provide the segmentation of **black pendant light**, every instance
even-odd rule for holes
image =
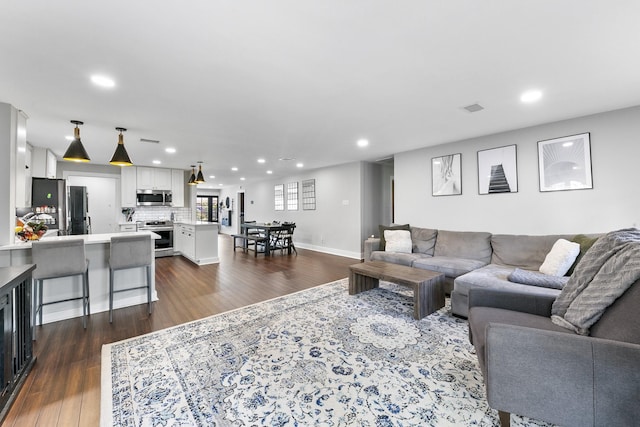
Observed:
[[[116,149],[112,158],[110,161],[110,165],[123,166],[130,166],[133,164],[130,159],[128,154],[124,146],[123,136],[122,132],[124,132],[128,129],[117,127],[116,130],[120,132],[119,134],[118,143]]]
[[[192,169],[192,173],[189,179],[188,184],[189,185],[196,185],[199,183],[195,182],[196,180],[195,169],[195,165],[191,165]]]
[[[202,171],[201,164],[203,162],[199,161],[199,170],[194,182],[197,184],[200,184],[205,182]]]
[[[70,144],[63,157],[64,160],[78,162],[89,162],[90,159],[80,139],[80,133],[78,125],[83,125],[83,121],[74,120],[69,121],[77,126],[74,129],[74,139]]]

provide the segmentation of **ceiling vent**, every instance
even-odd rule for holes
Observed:
[[[470,113],[472,113],[480,111],[484,109],[480,104],[475,103],[464,107],[463,108]]]
[[[157,144],[161,141],[157,140],[144,138],[140,138],[140,142],[153,143]]]

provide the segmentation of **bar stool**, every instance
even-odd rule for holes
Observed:
[[[40,241],[32,242],[32,260],[37,266],[32,275],[34,282],[33,339],[35,340],[36,316],[39,312],[39,321],[42,326],[42,306],[81,299],[83,303],[83,326],[86,330],[86,318],[90,313],[88,266],[89,262],[86,258],[84,238],[64,240]],[[77,275],[82,275],[82,296],[43,302],[43,284],[44,280]]]
[[[112,324],[113,304],[114,293],[146,288],[148,301],[148,313],[152,314],[151,277],[151,267],[154,255],[152,248],[151,235],[143,235],[117,236],[111,237],[109,267],[110,272],[109,291],[109,320]],[[114,273],[118,270],[137,268],[146,267],[146,284],[142,286],[137,286],[115,290],[114,287]]]

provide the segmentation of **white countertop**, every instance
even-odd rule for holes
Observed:
[[[85,244],[89,245],[92,244],[102,244],[110,242],[111,237],[128,236],[135,234],[150,234],[152,239],[158,239],[160,236],[150,231],[140,231],[136,232],[127,232],[111,233],[99,234],[79,235],[57,236],[47,236],[43,237],[43,240],[50,241],[61,241],[81,238],[85,240]],[[24,241],[0,247],[0,251],[4,250],[31,249],[31,241]]]
[[[216,227],[220,224],[217,222],[195,221],[190,221],[182,220],[180,221],[175,221],[174,224],[192,225],[195,226],[216,226]]]

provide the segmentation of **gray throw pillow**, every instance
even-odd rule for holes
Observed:
[[[381,225],[379,226],[380,238],[380,245],[379,250],[381,251],[385,251],[386,243],[384,236],[384,231],[387,230],[410,230],[410,226],[409,224],[405,224],[403,225],[395,225],[387,226]]]
[[[516,268],[508,277],[509,281],[516,283],[561,290],[570,278],[567,276],[555,276],[544,274],[543,273]]]

